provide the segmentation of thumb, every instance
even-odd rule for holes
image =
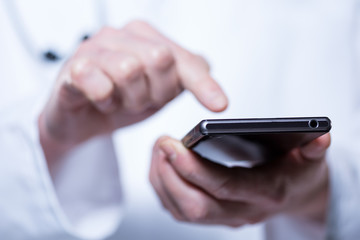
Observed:
[[[330,133],[325,134],[319,137],[307,144],[301,147],[300,150],[301,155],[306,159],[311,161],[315,161],[323,159],[325,156],[326,152],[330,145],[331,141]]]

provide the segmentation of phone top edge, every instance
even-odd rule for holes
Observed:
[[[329,132],[331,128],[331,120],[327,117],[296,117],[291,118],[255,118],[233,119],[207,119],[200,122],[198,126],[200,131],[203,135],[215,134],[230,133],[236,134],[247,133],[274,133],[279,132],[283,133],[290,132]]]
[[[202,122],[207,121],[205,120],[204,120],[199,123],[183,137],[182,140],[181,140],[184,146],[190,148],[194,146],[199,140],[206,136],[206,134],[203,134],[202,129]]]
[[[209,121],[213,121],[210,119],[206,119],[208,120],[203,120],[198,124],[199,130],[201,134],[206,135],[208,134],[208,130],[207,125],[209,122]]]

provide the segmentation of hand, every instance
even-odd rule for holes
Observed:
[[[227,168],[203,159],[183,146],[181,142],[167,137],[160,138],[154,146],[150,174],[150,180],[164,207],[169,210],[177,220],[208,224],[219,224],[237,227],[246,224],[257,223],[277,214],[287,214],[317,221],[324,221],[326,212],[328,193],[328,172],[325,157],[326,151],[330,144],[330,135],[326,134],[314,140],[301,148],[296,148],[280,159],[265,165],[250,169],[240,168]]]
[[[223,111],[227,105],[227,99],[217,83],[209,76],[209,67],[204,59],[182,48],[162,35],[148,24],[136,20],[119,30],[107,27],[88,40],[82,43],[76,53],[65,65],[59,75],[51,97],[40,116],[39,120],[40,138],[47,160],[52,161],[71,148],[95,136],[110,133],[116,129],[138,122],[152,115],[180,93],[184,89],[188,90],[207,108],[212,111]]]

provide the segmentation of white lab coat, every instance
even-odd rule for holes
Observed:
[[[106,238],[114,233],[113,239],[263,239],[262,226],[258,225],[235,229],[219,226],[202,226],[179,223],[163,210],[148,181],[148,172],[152,145],[158,136],[165,133],[180,139],[199,119],[214,117],[268,117],[325,115],[331,118],[334,126],[332,132],[333,141],[328,157],[331,175],[331,205],[326,227],[282,216],[269,220],[265,235],[270,239],[321,239],[327,234],[330,239],[356,239],[360,237],[360,210],[356,207],[360,201],[359,178],[360,169],[358,145],[360,129],[356,121],[360,103],[357,65],[359,56],[357,36],[360,30],[357,24],[359,13],[356,0],[326,0],[298,1],[278,0],[166,1],[162,0],[110,1],[97,5],[95,1],[73,1],[17,0],[18,11],[27,39],[21,39],[18,25],[14,27],[14,19],[10,18],[4,2],[0,2],[0,228],[1,239],[91,239]],[[211,113],[202,108],[189,93],[185,93],[169,104],[155,116],[136,125],[117,131],[113,139],[109,136],[92,140],[68,155],[56,173],[48,172],[37,134],[37,118],[47,98],[61,63],[44,63],[36,56],[45,48],[53,47],[63,55],[70,55],[81,36],[97,30],[101,21],[97,10],[100,6],[106,9],[106,23],[118,27],[135,18],[140,18],[148,21],[180,44],[207,57],[210,61],[215,78],[220,82],[230,99],[229,110],[220,114]]]

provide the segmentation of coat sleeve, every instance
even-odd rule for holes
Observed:
[[[0,192],[1,196],[0,205],[0,236],[5,239],[103,239],[110,235],[116,230],[122,215],[122,197],[119,176],[119,171],[111,136],[105,136],[93,139],[82,145],[64,157],[57,168],[56,172],[49,173],[38,137],[37,119],[41,108],[41,104],[34,104],[34,100],[18,103],[12,110],[0,110]]]

